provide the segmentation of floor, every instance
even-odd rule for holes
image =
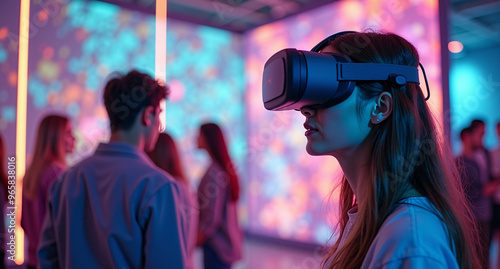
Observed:
[[[234,264],[233,269],[297,269],[320,268],[322,258],[321,253],[322,249],[319,247],[310,246],[302,247],[292,244],[288,244],[260,238],[249,237],[247,236],[245,241],[243,259],[240,261]],[[202,254],[200,250],[197,250],[195,254],[195,269],[202,269]]]
[[[245,241],[244,248],[243,259],[235,264],[232,269],[305,269],[320,268],[322,259],[320,247],[308,246],[301,246],[296,244],[283,242],[256,237],[247,236]],[[499,246],[498,241],[494,240],[491,247],[490,264],[490,269],[496,269],[493,265],[498,262],[498,256]],[[200,250],[195,251],[195,269],[202,269],[202,254]],[[9,262],[7,268],[14,269],[24,269],[26,266],[18,266]]]

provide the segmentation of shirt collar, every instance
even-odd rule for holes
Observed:
[[[113,155],[118,155],[126,157],[137,157],[149,163],[152,163],[148,156],[144,152],[140,150],[135,146],[131,144],[123,142],[111,142],[107,143],[99,143],[99,144],[94,154]]]

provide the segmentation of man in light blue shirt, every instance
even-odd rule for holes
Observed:
[[[177,208],[181,208],[178,187],[170,175],[156,168],[144,152],[153,149],[159,134],[160,124],[159,115],[161,111],[160,104],[168,96],[167,88],[147,75],[134,70],[124,75],[120,75],[110,80],[105,87],[104,102],[110,121],[111,133],[110,142],[100,144],[93,155],[85,159],[64,173],[53,185],[49,194],[48,209],[38,253],[40,268],[186,268],[186,254],[184,220]]]

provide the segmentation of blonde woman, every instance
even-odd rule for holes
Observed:
[[[35,268],[37,263],[37,249],[46,208],[48,191],[51,184],[67,167],[65,159],[67,154],[73,151],[75,139],[72,134],[72,127],[69,119],[63,116],[55,115],[49,115],[43,118],[39,126],[35,142],[35,146],[31,164],[27,169],[23,182],[23,204],[21,224],[25,232],[28,242],[28,246],[27,264],[28,268]]]

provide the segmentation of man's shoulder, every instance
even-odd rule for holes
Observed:
[[[114,180],[126,181],[130,183],[137,182],[141,182],[148,183],[148,185],[159,185],[174,182],[173,177],[164,171],[157,167],[151,162],[143,158],[124,158],[126,159],[106,157],[96,155],[92,155],[77,163],[64,172],[59,179],[59,181],[65,181],[73,179],[98,180],[102,181],[105,180],[116,181]]]

